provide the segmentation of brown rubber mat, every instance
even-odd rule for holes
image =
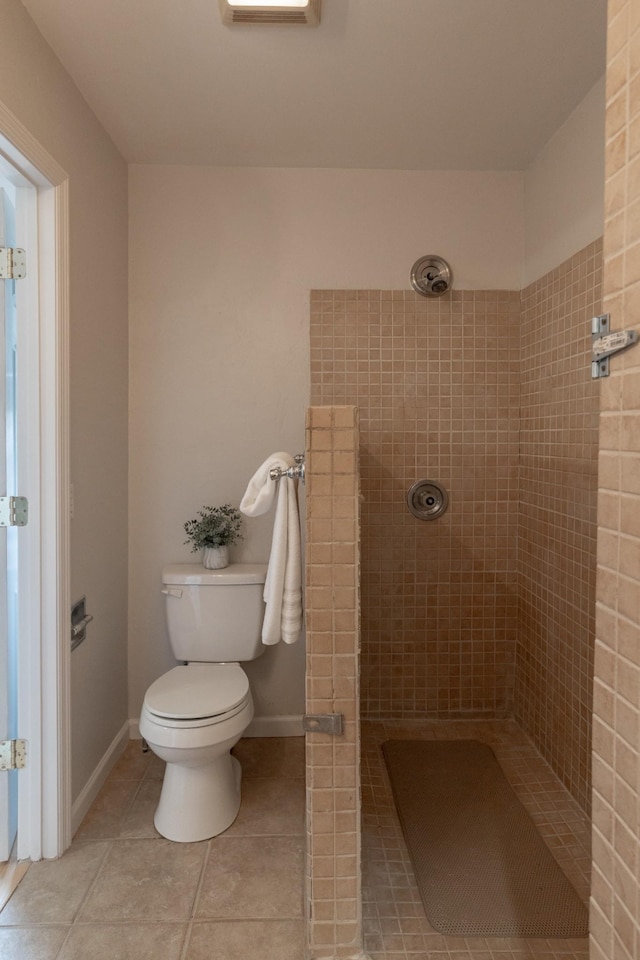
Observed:
[[[409,850],[428,919],[436,931],[455,936],[574,938],[588,935],[588,911],[539,834],[537,828],[506,779],[491,748],[475,740],[417,741],[387,741],[382,747],[404,836]]]

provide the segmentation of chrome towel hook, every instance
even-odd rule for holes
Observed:
[[[269,475],[272,480],[277,481],[282,477],[286,477],[292,479],[300,479],[304,484],[305,476],[305,458],[304,454],[298,454],[293,457],[295,461],[295,465],[287,468],[274,467],[269,470]]]

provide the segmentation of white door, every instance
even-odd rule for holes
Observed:
[[[18,528],[0,525],[0,740],[16,739],[17,735],[17,598]],[[0,497],[16,496],[16,330],[15,281],[0,279]],[[0,861],[7,860],[16,838],[18,817],[18,770],[2,770],[0,774]],[[0,188],[0,247],[15,246],[15,212],[10,187]]]

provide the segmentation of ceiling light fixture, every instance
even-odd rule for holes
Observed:
[[[320,0],[277,0],[277,2],[260,2],[260,0],[219,0],[222,19],[223,23],[228,25],[243,24],[294,24],[314,26],[318,24],[320,19]]]

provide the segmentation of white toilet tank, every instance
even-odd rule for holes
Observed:
[[[198,564],[173,564],[163,568],[162,577],[166,616],[172,650],[176,659],[191,662],[241,662],[256,659],[265,649],[260,639],[264,611],[263,593],[267,564],[232,564],[220,570],[209,570]]]

